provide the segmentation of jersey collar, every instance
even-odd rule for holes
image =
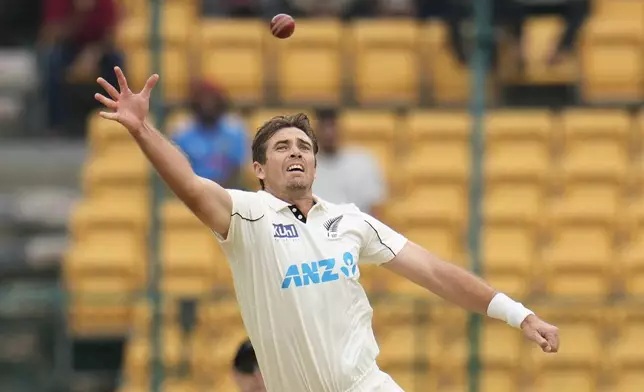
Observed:
[[[278,211],[289,208],[292,205],[280,199],[265,191],[262,190],[258,192],[267,200],[268,204],[273,210]],[[313,196],[314,202],[314,209],[318,205],[323,209],[328,209],[327,202],[323,200],[314,194]]]

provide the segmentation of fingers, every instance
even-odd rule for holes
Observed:
[[[546,339],[551,348],[551,352],[555,353],[558,352],[559,346],[559,338],[558,333],[554,332],[556,333],[547,333],[545,336]]]
[[[122,94],[130,90],[129,89],[127,81],[121,69],[118,66],[114,68],[117,79],[119,84],[119,88]]]
[[[541,347],[542,351],[546,352],[547,353],[551,352],[551,347],[548,341],[537,331],[535,331],[532,336],[532,340],[533,340]]]
[[[146,83],[142,91],[142,93],[148,97],[149,97],[152,90],[156,85],[159,79],[159,75],[157,74],[153,74],[146,82]]]
[[[118,104],[113,100],[108,98],[101,94],[97,93],[95,95],[95,99],[110,109],[115,110],[118,108]]]
[[[119,99],[119,93],[114,86],[111,85],[111,84],[101,77],[97,79],[98,84],[110,95],[112,99],[117,100]]]
[[[107,112],[101,111],[100,113],[99,111],[99,116],[105,119],[111,120],[118,121],[118,117],[119,118],[117,113]]]

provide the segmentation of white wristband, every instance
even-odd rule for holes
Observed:
[[[535,313],[526,308],[520,303],[513,300],[503,293],[497,293],[493,298],[488,306],[487,313],[488,316],[505,322],[515,328],[520,328],[521,324],[528,315],[534,314]]]

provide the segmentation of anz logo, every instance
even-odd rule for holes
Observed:
[[[338,264],[334,258],[317,261],[294,264],[288,267],[285,277],[282,283],[282,289],[287,289],[292,286],[298,287],[325,283],[338,280],[342,274],[345,278],[354,278],[358,273],[358,267],[353,255],[349,252],[344,252],[342,263],[336,271],[336,264]]]
[[[273,232],[274,238],[298,238],[299,236],[296,228],[294,224],[273,224]]]

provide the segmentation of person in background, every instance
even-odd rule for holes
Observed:
[[[319,109],[316,114],[318,122],[316,134],[320,149],[317,158],[317,177],[312,189],[315,195],[334,203],[353,203],[363,212],[377,216],[379,206],[384,203],[387,196],[386,183],[381,168],[376,160],[369,152],[356,147],[342,147],[338,127],[336,110],[331,109]]]
[[[265,392],[266,390],[263,378],[259,368],[255,352],[250,340],[246,339],[240,346],[233,361],[233,375],[240,392]]]
[[[63,95],[67,85],[77,83],[93,83],[99,75],[112,83],[117,83],[113,70],[114,66],[123,66],[123,57],[114,44],[115,31],[118,23],[118,10],[114,0],[44,0],[43,6],[44,14],[43,26],[40,35],[40,45],[45,52],[47,72],[46,86],[48,93],[48,124],[52,134],[57,134],[64,125],[70,110],[64,105],[68,100]]]
[[[243,167],[248,158],[249,149],[246,131],[242,121],[229,113],[229,101],[224,91],[220,87],[204,81],[196,83],[193,87],[191,100],[191,109],[194,119],[177,130],[172,137],[173,141],[187,156],[196,174],[200,176],[232,188],[241,188]]]

